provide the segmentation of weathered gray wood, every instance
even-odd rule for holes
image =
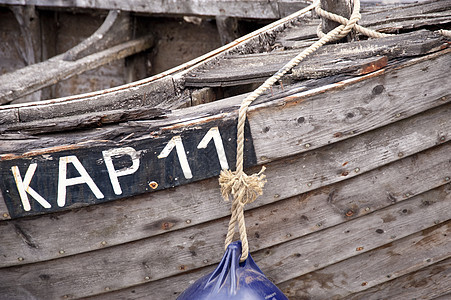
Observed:
[[[275,152],[279,156],[287,156],[334,142],[392,122],[397,119],[413,115],[446,102],[450,95],[448,88],[440,89],[442,85],[447,86],[451,84],[451,78],[447,75],[447,71],[451,65],[451,55],[444,55],[432,60],[422,58],[410,67],[395,70],[368,74],[368,80],[352,79],[341,82],[327,92],[322,90],[317,90],[317,95],[304,98],[302,93],[266,104],[257,105],[250,108],[248,114],[258,161],[262,163],[272,159]],[[421,87],[421,94],[418,93],[418,87]]]
[[[224,238],[212,233],[208,223],[185,231],[176,231],[170,235],[163,235],[121,246],[113,247],[85,254],[63,258],[43,263],[0,269],[0,274],[3,279],[0,285],[0,289],[8,291],[20,288],[26,289],[38,299],[62,297],[66,295],[73,297],[80,297],[112,291],[189,271],[219,261],[221,255],[222,243],[214,242]],[[291,279],[312,271],[377,248],[425,229],[449,219],[451,215],[447,208],[451,202],[451,191],[447,186],[420,195],[392,206],[330,228],[256,252],[252,255],[265,273],[276,283]],[[291,232],[274,218],[278,211],[273,211],[273,228],[279,224],[280,233],[284,236]],[[221,228],[226,228],[227,220],[221,220]],[[383,229],[387,234],[377,234],[376,229]],[[446,246],[441,252],[449,255]],[[62,249],[61,255],[66,255],[66,249]],[[52,286],[51,290],[42,287],[47,285]],[[169,237],[177,234],[175,240]],[[335,251],[339,244],[341,251]]]
[[[203,64],[228,54],[246,51],[250,49],[259,49],[267,44],[265,37],[273,35],[286,27],[286,23],[295,20],[304,18],[308,12],[307,8],[295,14],[266,26],[237,40],[230,44],[205,54],[182,65],[171,69],[160,74],[129,84],[106,90],[52,100],[40,103],[39,108],[19,106],[0,106],[0,123],[6,123],[19,122],[18,111],[23,109],[36,109],[37,119],[48,119],[61,116],[71,112],[78,114],[87,112],[86,106],[94,111],[114,109],[118,104],[119,100],[125,98],[129,104],[132,99],[136,100],[133,107],[138,107],[140,98],[144,100],[146,104],[150,101],[155,105],[159,105],[165,108],[177,108],[185,105],[186,101],[173,101],[175,91],[172,76],[175,76],[176,86],[182,85],[180,82],[185,70],[189,70]],[[159,84],[152,86],[154,81],[165,82],[170,82],[173,87],[167,89]],[[109,103],[113,102],[113,108]],[[37,113],[38,111],[42,111],[43,113]],[[177,75],[171,75],[177,73]]]
[[[290,299],[407,299],[420,298],[422,295],[429,299],[442,294],[451,288],[449,281],[450,271],[445,268],[450,265],[451,253],[447,250],[451,245],[451,241],[445,237],[451,233],[450,221],[441,225],[426,229],[404,239],[386,245],[378,249],[348,259],[283,283],[278,285]],[[362,292],[352,296],[350,295],[357,292]],[[386,234],[387,232],[373,234]],[[426,271],[421,269],[427,267]],[[430,275],[435,275],[431,279]]]
[[[116,9],[127,11],[141,12],[155,14],[166,14],[210,16],[224,15],[225,16],[247,18],[270,19],[278,19],[296,11],[308,5],[309,1],[300,1],[280,0],[271,1],[261,0],[222,0],[218,1],[214,0],[187,0],[157,2],[142,0],[123,1],[113,0],[99,0],[95,1],[85,0],[79,0],[75,1],[67,0],[35,0],[31,1],[19,0],[1,0],[0,4],[28,5],[33,4],[38,6],[75,8],[86,8],[105,9],[109,10]],[[283,6],[282,15],[279,11],[279,6]]]
[[[392,299],[389,297],[397,294],[401,297],[393,299],[409,299],[409,292],[403,293],[403,289],[399,288],[398,281],[410,280],[412,276],[420,282],[425,281],[424,276],[434,275],[428,282],[440,279],[440,282],[436,282],[437,292],[448,287],[446,280],[441,280],[447,273],[442,268],[449,263],[449,259],[437,263],[447,251],[443,246],[444,239],[436,239],[440,235],[449,230],[446,225],[425,230],[369,252],[338,263],[343,268],[334,273],[326,273],[323,271],[335,266],[334,265],[312,272],[295,279],[282,283],[277,284],[289,298],[295,300],[309,299],[301,288],[303,282],[299,280],[306,278],[310,281],[304,283],[308,291],[308,282],[312,282],[311,286],[321,284],[321,291],[327,297],[314,297],[310,299],[332,299],[334,291],[333,283],[342,273],[350,274],[349,278],[361,274],[361,279],[376,277],[371,271],[364,267],[362,275],[358,268],[366,258],[369,262],[378,263],[373,257],[384,257],[380,263],[386,265],[387,260],[395,263],[388,266],[392,272],[389,279],[386,274],[378,279],[388,282],[380,286],[391,286],[392,281],[398,289],[386,292],[382,289],[374,294],[374,299]],[[156,281],[119,291],[91,297],[88,299],[97,300],[114,298],[121,299],[142,299],[157,290],[159,295],[155,295],[155,299],[162,299],[174,298],[179,294],[196,279],[212,271],[214,266],[210,266],[186,274],[182,274],[166,279]],[[415,266],[407,270],[412,274],[390,281],[406,270],[405,266],[409,262],[411,253],[424,255],[426,259],[420,260],[424,257],[418,257]],[[362,292],[363,298],[357,294],[355,298],[347,297],[345,299],[373,299],[370,292],[375,290],[369,287],[368,292]],[[419,286],[415,289],[420,293],[428,293],[428,288],[420,291],[421,287]],[[429,239],[433,240],[430,245],[417,241]],[[404,252],[392,257],[390,252],[398,252],[401,248]],[[357,269],[354,274],[347,271],[348,267],[351,271]],[[368,288],[368,280],[366,286],[360,286],[360,289]],[[424,266],[429,266],[416,272],[415,271]],[[430,270],[425,275],[423,270]]]
[[[60,257],[59,250],[64,249],[67,255],[110,246],[189,226],[224,216],[228,213],[227,204],[221,203],[216,180],[209,182],[204,182],[186,189],[171,191],[158,197],[122,201],[109,206],[97,206],[97,211],[91,208],[77,210],[69,213],[44,216],[39,219],[11,221],[0,227],[3,239],[0,249],[4,256],[3,264],[20,264]],[[254,249],[264,247],[315,231],[316,224],[321,224],[321,228],[332,226],[341,222],[379,209],[398,201],[404,200],[447,182],[446,177],[450,168],[448,156],[449,146],[443,147],[406,159],[382,169],[378,169],[336,186],[308,195],[309,203],[303,204],[296,197],[288,201],[275,203],[271,208],[264,208],[247,213],[248,229]],[[258,206],[285,197],[283,191],[299,183],[293,170],[286,166],[294,163],[283,161],[276,165],[268,165],[274,171],[268,174],[268,190],[276,194],[267,193]],[[252,224],[272,219],[273,210],[285,211],[284,225],[291,230],[290,237],[281,234],[271,222],[267,224]],[[222,237],[221,228],[225,228],[225,223],[219,223],[217,227],[204,237],[206,244],[210,240],[216,240],[219,244]],[[174,206],[170,206],[162,201],[174,198]],[[75,235],[71,234],[75,223],[80,231]],[[263,240],[258,238],[260,232],[266,232]],[[119,208],[123,205],[128,205],[126,213]],[[197,194],[210,201],[199,201]],[[306,159],[298,158],[301,162],[310,165]],[[287,180],[287,174],[293,174],[293,179]],[[384,174],[384,178],[376,179],[380,173]],[[20,235],[10,234],[20,229]],[[107,241],[106,245],[99,245],[103,241]],[[22,257],[24,261],[17,261],[18,257]],[[299,218],[306,221],[299,224]],[[56,226],[59,233],[53,232]],[[322,157],[319,152],[315,157]],[[127,220],[135,220],[131,224]],[[366,186],[363,191],[360,186]],[[297,205],[302,205],[293,211]],[[397,184],[391,185],[394,180]]]
[[[79,44],[64,53],[63,60],[68,61],[74,61],[86,56],[91,55],[123,42],[128,41],[131,35],[130,21],[128,13],[121,12],[118,10],[111,10],[108,14],[105,20],[95,33]]]
[[[242,35],[239,30],[240,30],[238,20],[235,18],[220,16],[218,16],[215,18],[218,30],[222,45],[228,44]]]
[[[107,124],[116,123],[134,120],[158,118],[163,117],[169,111],[149,106],[140,106],[142,107],[127,109],[129,110],[120,109],[75,115],[66,117],[55,118],[50,120],[36,121],[32,121],[25,124],[22,123],[14,124],[8,127],[8,131],[20,131],[23,129],[29,134],[36,134],[54,132],[61,132],[67,130],[91,128],[101,126]],[[24,136],[22,137],[26,139],[30,137]],[[4,139],[1,136],[0,139]]]
[[[450,22],[451,16],[449,12],[451,5],[451,1],[447,0],[439,1],[426,1],[418,3],[391,6],[385,5],[370,10],[362,13],[362,17],[359,24],[365,27],[389,33],[397,33],[404,31],[410,31],[416,28],[420,28],[424,26],[431,26],[445,24]],[[310,20],[305,26],[288,28],[276,41],[281,43],[288,48],[297,48],[306,46],[303,40],[316,37],[316,32],[317,20]]]
[[[308,68],[329,68],[334,64],[335,73],[346,73],[346,68],[341,66],[341,61],[363,58],[373,58],[377,56],[386,56],[390,59],[401,57],[408,57],[420,55],[435,51],[445,42],[442,36],[427,31],[419,31],[406,34],[398,35],[380,39],[375,39],[336,45],[330,45],[320,48],[317,52],[300,63],[299,67],[294,67],[294,78],[317,78],[319,74],[308,76],[314,72],[307,72]],[[231,56],[217,62],[214,66],[192,72],[186,78],[186,86],[227,86],[243,84],[244,80],[255,82],[263,81],[279,70],[290,60],[299,54],[301,50],[291,50],[293,51],[273,52],[261,54]],[[306,69],[306,72],[299,74],[299,69]],[[360,63],[354,62],[357,67]]]
[[[347,299],[355,300],[360,299],[366,299],[371,300],[384,298],[396,300],[419,298],[422,299],[436,299],[441,296],[447,296],[442,299],[449,299],[449,293],[451,292],[451,259],[448,259],[431,265],[420,270],[386,282],[375,286],[364,291],[354,294],[348,296]],[[401,256],[410,255],[410,252],[397,252]],[[431,255],[427,256],[433,263]],[[431,244],[429,249],[435,250]],[[432,242],[438,242],[435,238]],[[393,277],[389,274],[386,274],[391,278]],[[422,246],[427,243],[423,243]]]
[[[352,9],[351,1],[347,0],[320,0],[321,7],[325,10],[329,12],[343,17],[349,19],[351,15]],[[322,32],[326,34],[327,33],[342,24],[328,19],[322,19]],[[342,39],[342,42],[351,41],[351,33]]]
[[[26,258],[25,263],[55,257],[60,247],[70,248],[76,253],[97,249],[97,238],[93,232],[102,232],[109,246],[165,232],[167,230],[158,226],[142,230],[136,228],[144,228],[148,223],[162,224],[169,220],[173,225],[170,229],[178,229],[228,215],[227,205],[221,202],[216,178],[170,191],[137,197],[135,200],[128,199],[114,203],[102,205],[93,210],[88,208],[61,214],[56,220],[50,216],[35,220],[28,220],[20,226],[25,226],[23,230],[35,239],[40,248],[29,253],[27,247],[23,247],[20,237],[9,235],[11,228],[0,226],[0,230],[4,230],[4,246]],[[289,197],[322,186],[346,179],[408,156],[445,141],[441,141],[441,136],[450,137],[445,133],[450,132],[449,105],[446,107],[440,107],[417,117],[398,122],[375,132],[370,132],[350,140],[335,144],[333,148],[321,148],[311,153],[307,152],[294,161],[290,159],[267,167],[268,182],[265,192],[256,205],[268,203]],[[392,200],[402,199],[406,193],[415,194],[423,191],[420,184],[417,190],[390,190],[390,196]],[[440,182],[448,175],[439,169],[429,173],[434,175],[428,178],[433,186],[435,181]],[[125,205],[129,208],[126,216],[137,221],[131,223],[124,222],[124,214],[117,210],[118,205]],[[75,223],[84,224],[79,236],[70,234]],[[17,263],[15,255],[9,255],[3,262],[8,264]],[[106,230],[112,225],[123,223],[119,231]],[[61,234],[55,236],[51,234],[56,225]],[[145,217],[138,217],[142,211],[153,211]],[[184,223],[184,220],[192,219],[192,215],[199,215],[189,223]],[[202,194],[203,201],[198,201],[196,194]],[[349,207],[341,207],[342,211],[347,211]],[[167,203],[167,199],[173,199],[172,204]],[[321,165],[322,169],[316,169],[316,165]],[[288,178],[287,174],[297,174]],[[415,186],[415,184],[407,184],[404,186]],[[149,197],[156,201],[148,201]],[[192,190],[197,191],[193,195]]]
[[[448,22],[451,17],[450,11],[451,5],[451,0],[442,0],[440,1],[427,1],[423,2],[380,9],[380,10],[362,14],[360,25],[387,32],[395,32],[403,28],[408,29],[415,28],[426,25],[442,24]]]
[[[83,72],[122,58],[149,48],[153,45],[153,37],[148,36],[142,38],[123,43],[100,52],[79,59],[75,61],[63,61],[65,54],[61,54],[46,61],[26,67],[22,69],[12,72],[0,76],[0,102],[3,104],[42,88],[51,85],[75,75]],[[48,72],[41,73],[44,68]]]
[[[23,38],[23,46],[22,48],[18,42],[15,43],[17,51],[21,54],[22,58],[26,65],[31,65],[41,61],[42,54],[40,40],[41,36],[40,19],[38,11],[35,8],[35,6],[30,5],[28,6],[14,6],[10,7],[14,14],[20,29],[22,40]],[[37,91],[31,94],[23,101],[37,101],[41,99],[41,91]]]
[[[155,106],[169,98],[175,98],[175,93],[173,81],[171,77],[164,77],[159,80],[153,81],[152,84],[131,84],[125,87],[119,87],[115,89],[115,93],[106,97],[102,94],[97,95],[79,101],[71,99],[67,101],[46,101],[37,105],[28,105],[18,106],[12,109],[6,108],[3,112],[0,106],[0,115],[8,116],[12,111],[16,112],[17,116],[20,115],[20,120],[23,124],[15,122],[5,122],[3,129],[18,126],[25,130],[25,124],[29,123],[28,127],[33,128],[39,127],[38,122],[45,126],[45,122],[50,123],[61,118],[72,116],[83,118],[84,115],[97,114],[101,112],[116,111],[131,109],[139,110],[140,107],[150,107]],[[52,115],[50,119],[45,116]]]

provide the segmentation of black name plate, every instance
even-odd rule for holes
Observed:
[[[3,158],[0,162],[0,186],[11,218],[34,215],[62,210],[77,206],[95,204],[168,188],[219,175],[221,169],[235,169],[236,157],[236,120],[223,120],[215,123],[208,123],[208,127],[196,127],[184,130],[179,134],[173,134],[133,141],[119,146],[96,146],[37,155],[31,157],[12,159]],[[246,167],[256,165],[256,157],[248,124],[246,122],[245,163]]]

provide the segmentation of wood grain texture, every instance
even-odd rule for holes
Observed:
[[[224,217],[228,215],[227,205],[221,201],[216,178],[171,190],[148,194],[90,208],[84,208],[60,214],[43,216],[39,219],[26,219],[12,223],[8,226],[0,226],[1,235],[5,237],[2,252],[8,253],[2,262],[7,265],[17,264],[17,253],[27,259],[20,263],[34,262],[39,260],[56,258],[60,248],[68,248],[72,254],[99,249],[99,233],[109,246],[124,243],[181,228]],[[451,107],[447,105],[409,119],[398,122],[374,132],[369,132],[355,138],[284,160],[267,165],[268,182],[264,194],[255,205],[261,205],[283,199],[356,176],[439,144],[449,148],[446,143],[451,131],[451,121],[448,116],[451,112]],[[21,237],[10,234],[12,224],[17,224],[35,240],[40,247],[36,249],[25,248]],[[446,168],[440,169],[440,164],[447,163],[442,154],[434,158],[439,160],[438,169],[424,182],[436,186],[449,175]],[[417,190],[394,189],[390,183],[391,177],[387,177],[387,193],[394,201],[402,199],[406,193],[413,195],[425,190],[419,186]],[[81,227],[78,235],[72,235],[74,223]],[[344,213],[353,206],[339,208]],[[420,170],[428,168],[428,164],[419,166]],[[128,207],[126,212],[119,208],[123,205]],[[172,225],[168,228],[161,225],[168,222]],[[54,228],[58,228],[58,233],[54,233]],[[149,228],[148,224],[156,224]],[[197,195],[202,195],[201,201]],[[190,224],[185,223],[189,218]],[[446,139],[441,141],[443,135]],[[376,181],[370,177],[371,182]]]
[[[89,55],[74,61],[64,61],[65,54],[61,54],[46,61],[23,68],[0,76],[0,103],[4,104],[35,91],[51,85],[75,75],[95,68],[108,63],[142,51],[151,47],[154,41],[152,37],[148,36],[143,38],[125,42],[94,54]],[[41,72],[44,68],[47,72]]]
[[[32,3],[37,6],[58,7],[69,7],[84,8],[107,9],[107,10],[116,9],[127,11],[141,12],[153,14],[166,14],[212,16],[220,15],[225,16],[245,18],[272,19],[278,19],[296,11],[308,5],[309,1],[302,1],[278,0],[271,1],[261,0],[222,0],[218,1],[210,0],[197,0],[179,1],[175,0],[169,1],[157,1],[135,0],[131,1],[109,0],[99,0],[95,1],[87,0],[79,0],[75,1],[67,0],[36,0]],[[30,4],[30,1],[18,0],[1,0],[0,3],[5,4],[23,5]],[[282,14],[278,11],[281,4],[283,7]]]
[[[351,79],[343,82],[331,89],[320,90],[317,95],[304,98],[302,93],[266,104],[257,105],[249,109],[248,115],[258,161],[262,163],[272,159],[275,152],[282,156],[287,156],[321,146],[329,144],[390,123],[397,119],[411,116],[450,100],[449,89],[445,88],[451,83],[451,78],[447,75],[447,71],[451,65],[451,53],[429,60],[423,60],[409,67],[383,72],[376,72],[367,76],[367,80],[360,81]],[[421,86],[421,95],[418,94],[417,86]]]
[[[447,237],[451,232],[451,222],[449,221],[440,225],[426,229],[400,240],[387,244],[382,247],[337,263],[280,284],[279,286],[290,299],[405,299],[422,298],[430,299],[441,294],[449,292],[451,287],[449,281],[450,271],[445,267],[450,266],[451,253],[447,250],[451,246],[451,242]],[[337,246],[337,251],[341,251],[341,246]],[[382,235],[387,234],[384,230]]]
[[[283,278],[296,278],[295,274],[308,274],[312,272],[321,272],[324,267],[331,266],[349,258],[357,264],[351,268],[357,268],[362,263],[361,258],[376,256],[387,257],[391,249],[395,251],[412,247],[410,253],[418,254],[418,263],[407,271],[415,271],[442,259],[448,255],[447,248],[449,242],[442,238],[438,238],[442,233],[449,234],[449,222],[435,228],[416,233],[408,229],[414,224],[406,219],[400,220],[401,213],[406,207],[418,209],[423,201],[427,199],[436,201],[436,196],[443,196],[441,187],[436,195],[434,190],[403,203],[399,203],[391,207],[339,225],[325,230],[320,229],[315,233],[276,246],[251,253],[259,266],[270,279],[277,284],[284,280],[280,276],[284,274]],[[212,267],[210,266],[172,277],[148,283],[113,293],[101,295],[90,299],[107,299],[112,297],[116,299],[139,299],[154,292],[156,299],[165,299],[172,298],[181,292],[196,279],[212,271]],[[393,274],[405,272],[409,257],[407,259],[394,264],[391,270]],[[384,213],[394,213],[397,219],[388,224],[383,223]],[[433,236],[431,240],[431,246],[437,245],[437,249],[428,254],[431,247],[420,240],[427,241],[429,235]],[[378,218],[374,215],[382,217],[377,223],[369,222],[371,218]],[[328,286],[335,274],[331,274],[324,284]],[[412,234],[393,237],[400,232],[407,232]],[[433,218],[425,222],[434,228]],[[375,231],[381,228],[387,231],[381,235]],[[438,201],[450,201],[449,190],[446,199],[442,198]],[[289,243],[297,243],[296,247],[291,247]],[[371,259],[368,264],[377,263]],[[389,281],[382,269],[385,280]],[[426,218],[434,216],[426,214]],[[377,244],[384,246],[378,248]],[[357,250],[360,246],[364,249]],[[427,261],[428,257],[432,261]]]
[[[344,259],[339,255],[354,256],[356,247],[363,247],[366,251],[423,229],[428,224],[440,223],[451,218],[446,208],[451,200],[449,184],[427,193],[421,193],[446,182],[442,174],[436,179],[429,179],[429,174],[449,172],[449,157],[436,152],[430,152],[423,157],[407,158],[397,163],[346,181],[336,187],[326,187],[321,190],[246,212],[251,251],[273,247],[268,250],[262,250],[254,255],[262,268],[262,261],[274,280],[279,282],[301,275],[294,270],[306,271],[297,264],[299,249],[312,253],[307,267],[317,269],[325,266],[324,255],[339,261]],[[77,293],[83,281],[85,295],[100,293],[105,286],[113,290],[190,271],[219,261],[222,251],[222,244],[228,219],[223,219],[118,246],[107,248],[111,241],[104,238],[107,231],[91,233],[97,240],[97,251],[73,256],[77,251],[76,245],[59,244],[54,254],[63,258],[41,263],[0,269],[1,278],[11,278],[4,283],[6,287],[19,279],[14,276],[28,276],[49,275],[48,284],[61,285],[61,291]],[[31,235],[30,223],[24,220],[17,222],[8,222],[10,233],[14,232],[21,239],[21,243],[28,253],[39,252],[42,245]],[[176,218],[168,218],[160,222],[148,223],[142,230],[159,229],[166,232],[184,221]],[[121,205],[115,207],[123,216],[123,220],[107,229],[117,233],[127,223],[152,213],[141,211],[137,218],[131,218]],[[400,183],[386,191],[384,182],[374,181],[374,185],[368,185],[372,177],[385,173],[388,181]],[[339,258],[333,258],[330,254],[337,245],[329,238],[333,236],[345,251],[336,254]],[[423,165],[430,164],[433,157],[447,160],[448,166],[440,161],[431,169],[423,169]],[[33,287],[36,280],[30,277],[26,280],[22,278],[19,282],[29,282],[34,294],[39,295],[39,287]],[[414,192],[419,196],[406,195],[405,187],[414,185],[421,189]],[[18,263],[27,263],[28,257],[20,253],[11,254],[18,261],[19,257],[25,259]],[[81,232],[82,209],[78,213],[78,228]],[[414,162],[418,173],[413,173],[409,166]],[[50,216],[47,220],[56,222],[60,216]],[[63,232],[53,231],[53,235],[61,237]],[[379,235],[376,229],[382,229],[387,234]],[[339,207],[350,207],[353,214]],[[449,153],[449,147],[442,148],[443,153]],[[127,279],[121,278],[121,274],[127,274]],[[68,288],[62,278],[67,278]],[[116,274],[114,278],[109,278],[109,274]],[[356,188],[366,185],[364,190]],[[399,169],[407,172],[400,174]],[[108,212],[103,210],[103,217]],[[152,279],[142,280],[147,276]],[[397,204],[393,206],[394,197]],[[280,269],[273,269],[278,265]],[[85,281],[91,282],[88,286]]]
[[[227,205],[222,203],[216,179],[201,182],[171,190],[148,194],[129,199],[120,200],[115,203],[100,205],[94,209],[90,208],[82,208],[59,215],[55,219],[51,215],[29,220],[17,221],[36,241],[40,245],[38,249],[22,248],[23,242],[19,236],[11,235],[9,226],[0,226],[4,240],[4,252],[9,253],[3,262],[8,265],[17,263],[16,253],[26,258],[25,263],[58,257],[58,252],[61,247],[72,249],[72,254],[98,249],[98,233],[102,233],[103,238],[111,245],[119,244],[166,232],[168,230],[157,226],[142,230],[149,224],[162,224],[170,220],[172,224],[170,230],[181,228],[218,218],[225,217],[228,213]],[[421,115],[395,123],[378,131],[370,132],[348,140],[269,165],[267,171],[268,181],[264,194],[255,205],[260,205],[283,199],[359,175],[389,163],[425,150],[438,144],[442,144],[449,140],[451,107],[447,105],[427,112]],[[402,199],[405,193],[416,194],[419,190],[390,190],[394,187],[387,182],[392,200]],[[430,182],[442,182],[445,177],[451,174],[440,168],[429,177]],[[72,235],[74,223],[83,227],[78,235]],[[122,224],[119,230],[110,230],[113,224]],[[125,204],[128,208],[126,213],[118,208]],[[198,199],[197,194],[201,194],[204,201]],[[54,227],[58,228],[58,234],[54,234]],[[190,225],[183,221],[191,219]],[[150,212],[143,216],[142,211]],[[438,155],[437,159],[444,158]],[[442,142],[441,137],[446,137]],[[426,164],[421,169],[427,168]]]
[[[363,299],[374,300],[382,297],[390,299],[399,300],[410,298],[425,299],[448,299],[451,292],[451,258],[435,263],[415,272],[411,272],[398,278],[391,280],[368,289],[348,296],[347,298],[352,300]],[[435,262],[431,255],[426,255],[426,261]],[[410,254],[410,252],[401,252],[399,256],[402,257]],[[435,250],[430,244],[431,251]],[[446,232],[444,235],[449,236]]]
[[[356,68],[360,68],[359,59],[377,59],[377,56],[385,56],[390,60],[396,58],[419,56],[430,52],[434,52],[445,43],[444,37],[432,32],[423,30],[410,33],[391,36],[385,38],[351,42],[337,45],[326,45],[300,63],[299,65],[293,68],[293,78],[297,80],[308,78],[317,78],[344,73],[353,73],[346,64],[347,60]],[[261,82],[275,73],[302,51],[298,50],[282,51],[244,55],[235,55],[227,56],[212,65],[197,69],[186,76],[185,86],[228,86],[241,85],[245,82]],[[328,72],[320,72],[321,69],[333,69]],[[284,41],[279,41],[284,46]]]

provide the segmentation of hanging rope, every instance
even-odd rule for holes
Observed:
[[[225,249],[232,242],[237,221],[242,245],[242,255],[240,261],[246,260],[249,254],[249,250],[244,215],[244,205],[251,203],[263,192],[263,188],[266,181],[266,177],[263,173],[266,167],[262,167],[260,173],[249,176],[243,172],[244,148],[244,130],[247,112],[248,108],[253,101],[269,88],[291,69],[297,65],[305,58],[325,44],[332,41],[338,40],[344,37],[353,29],[358,31],[365,35],[372,37],[382,37],[387,35],[364,28],[356,24],[361,19],[360,10],[360,0],[354,0],[353,11],[349,19],[324,11],[320,8],[319,0],[316,0],[316,12],[321,16],[335,21],[341,24],[330,32],[321,35],[319,40],[303,51],[289,62],[275,74],[269,78],[259,87],[244,99],[239,110],[237,134],[237,146],[236,171],[225,170],[220,173],[219,182],[223,198],[228,201],[231,196],[233,199],[231,207],[231,217],[225,242]]]

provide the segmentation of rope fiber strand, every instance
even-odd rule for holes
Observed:
[[[247,112],[250,105],[254,100],[262,94],[294,67],[298,65],[301,61],[325,44],[343,38],[353,29],[365,35],[377,38],[389,35],[370,30],[356,24],[361,19],[360,10],[360,0],[354,0],[353,11],[349,19],[322,10],[320,6],[319,0],[316,0],[315,10],[319,16],[333,20],[342,24],[326,34],[319,33],[320,39],[299,54],[278,71],[242,101],[239,111],[238,117],[236,171],[225,170],[221,171],[219,182],[224,200],[228,201],[232,197],[231,213],[225,245],[225,250],[233,240],[236,224],[238,225],[242,247],[241,263],[247,259],[249,252],[244,215],[244,205],[251,203],[260,195],[262,195],[266,177],[263,173],[266,167],[262,167],[260,173],[249,176],[243,172],[244,148],[244,130]]]

